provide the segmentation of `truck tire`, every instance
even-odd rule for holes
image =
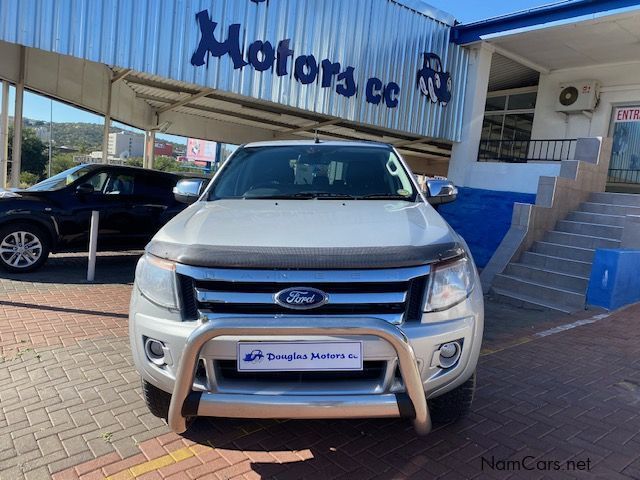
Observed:
[[[26,222],[17,222],[3,225],[0,229],[0,266],[10,273],[24,273],[36,270],[42,266],[47,260],[51,246],[51,242],[49,234],[43,229],[36,225]]]
[[[166,421],[168,421],[168,414],[171,398],[171,394],[161,390],[145,380],[142,380],[142,391],[145,402],[149,410],[153,415]]]
[[[470,410],[473,400],[476,386],[476,372],[474,371],[473,375],[465,382],[456,388],[436,398],[429,400],[429,407],[433,423],[442,424],[455,422],[468,414]]]
[[[162,419],[166,422],[168,422],[168,413],[172,395],[158,388],[152,384],[142,379],[142,391],[145,402],[150,412],[155,416]],[[192,424],[196,417],[186,417],[186,426],[188,427]]]

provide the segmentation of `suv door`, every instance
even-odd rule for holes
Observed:
[[[176,202],[173,195],[173,188],[178,180],[176,176],[150,171],[137,171],[135,175],[135,184],[132,211],[136,218],[136,234],[143,247],[167,221],[181,209],[174,209]]]
[[[82,247],[86,246],[88,242],[91,214],[92,210],[102,211],[104,207],[102,196],[94,194],[102,191],[109,177],[109,173],[101,169],[92,172],[77,183],[64,188],[65,201],[61,202],[60,209],[56,218],[60,236],[59,249]],[[93,189],[94,193],[82,193],[78,191],[79,185],[90,185]],[[99,234],[105,233],[99,230]]]
[[[102,250],[113,248],[119,249],[125,247],[130,240],[128,232],[135,220],[130,212],[133,198],[134,178],[129,171],[105,168],[95,171],[79,182],[82,186],[91,185],[93,190],[87,189],[86,193],[79,193],[77,184],[69,194],[73,196],[59,216],[58,221],[61,238],[61,249],[84,247],[88,244],[91,216],[93,210],[99,211],[98,247]]]
[[[135,208],[136,202],[136,174],[131,170],[120,170],[116,169],[111,172],[103,190],[104,202],[104,207],[100,230],[106,232],[103,240],[97,239],[101,249],[109,248],[117,250],[141,247],[139,228],[140,216]]]

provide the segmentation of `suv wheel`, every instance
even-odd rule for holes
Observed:
[[[431,415],[433,422],[441,424],[455,422],[468,414],[470,410],[474,396],[476,385],[476,372],[464,383],[456,388],[444,394],[429,401],[429,406]]]
[[[42,266],[47,259],[50,249],[50,241],[48,236],[44,230],[37,226],[26,223],[15,223],[0,227],[0,265],[6,270],[10,272],[17,273],[27,272],[35,270]]]
[[[162,419],[166,422],[168,421],[168,413],[172,395],[158,388],[152,384],[142,379],[142,391],[145,402],[150,412],[155,416]],[[186,419],[187,427],[189,427],[196,417],[189,417]]]

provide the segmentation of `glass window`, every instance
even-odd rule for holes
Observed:
[[[94,191],[98,192],[102,192],[107,180],[108,176],[108,172],[101,172],[92,176],[87,180],[84,183],[92,185],[94,189]]]
[[[104,194],[115,195],[133,195],[134,189],[134,179],[133,175],[123,174],[117,174],[110,177],[104,190]]]
[[[613,146],[609,170],[609,175],[608,182],[611,184],[631,183],[636,184],[640,184],[640,122],[636,120],[634,115],[624,115],[624,109],[633,113],[640,108],[640,106],[619,107],[614,112],[614,117],[612,125]],[[621,114],[617,112],[623,111]]]
[[[529,140],[531,136],[532,122],[532,114],[507,114],[504,118],[504,126],[501,140]]]
[[[487,115],[484,119],[482,135],[482,139],[493,140],[500,140],[502,132],[502,127],[504,119],[504,115]]]
[[[487,98],[479,151],[479,159],[496,159],[508,157],[514,159],[527,157],[528,142],[531,138],[532,128],[537,92],[517,93]]]
[[[500,96],[498,97],[488,97],[486,103],[485,111],[500,111],[505,110],[506,106],[506,102],[507,96]]]
[[[374,146],[316,145],[304,145],[252,147],[240,149],[231,157],[210,191],[209,200],[232,198],[264,199],[283,198],[372,198],[394,198],[414,201],[416,193],[408,173],[392,150]]]
[[[516,110],[535,109],[537,94],[536,92],[531,92],[527,93],[510,95],[508,101],[508,110]]]

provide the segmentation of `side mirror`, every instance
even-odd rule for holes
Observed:
[[[204,185],[204,180],[197,178],[190,178],[179,180],[173,189],[174,197],[179,203],[192,204],[197,200],[202,192]]]
[[[83,183],[85,184],[80,184],[76,189],[76,194],[81,195],[88,195],[94,193],[95,190],[92,184],[88,183]]]
[[[438,205],[452,202],[456,200],[458,192],[458,190],[450,180],[432,179],[426,182],[428,197],[428,202],[433,205]]]

